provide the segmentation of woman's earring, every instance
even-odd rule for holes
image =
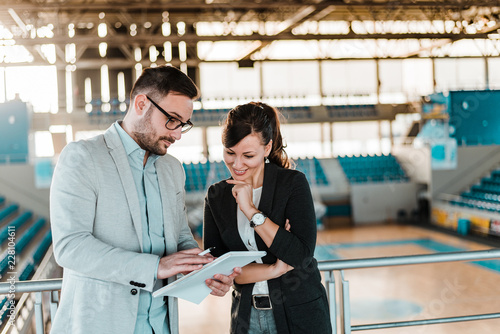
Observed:
[[[269,163],[269,160],[267,156],[265,158],[265,163]]]

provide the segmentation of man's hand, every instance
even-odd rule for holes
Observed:
[[[234,278],[241,273],[241,268],[235,267],[232,274],[228,276],[220,274],[216,274],[213,279],[207,279],[205,282],[208,287],[212,290],[211,294],[215,296],[219,296],[221,297],[225,295],[229,290],[233,284]]]
[[[214,259],[214,257],[208,254],[202,256],[198,255],[202,250],[198,248],[192,248],[194,249],[185,250],[177,252],[161,258],[159,264],[157,274],[157,279],[164,279],[175,275],[180,273],[185,274],[189,273],[195,270],[201,269],[204,264],[212,262]]]

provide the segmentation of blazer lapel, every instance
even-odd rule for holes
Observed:
[[[277,165],[270,163],[265,164],[263,186],[261,198],[259,204],[258,209],[265,214],[270,215],[272,212],[272,205],[275,192],[277,175]],[[259,249],[263,249],[268,248],[264,242],[256,232],[254,232],[257,245]],[[275,223],[279,225],[279,222],[273,222]]]
[[[128,206],[137,235],[141,248],[143,247],[142,232],[142,226],[140,212],[140,206],[137,192],[126,153],[118,133],[113,125],[104,133],[104,138],[109,150],[109,152],[117,168],[120,178],[127,200]]]
[[[174,175],[170,173],[171,166],[160,159],[158,159],[155,164],[157,172],[161,198],[163,217],[164,236],[166,245],[167,254],[169,254],[177,251],[177,241],[173,232],[174,225],[177,221],[174,215],[176,211],[176,194],[171,190],[175,189],[172,179],[167,175]]]

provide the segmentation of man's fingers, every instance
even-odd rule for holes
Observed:
[[[183,250],[178,252],[178,253],[187,254],[197,255],[198,254],[203,251],[199,248],[193,248],[191,249]]]

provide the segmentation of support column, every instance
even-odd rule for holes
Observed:
[[[330,130],[329,136],[331,149],[331,156],[334,157],[334,139],[333,134],[334,136],[333,129],[334,123],[332,122],[328,123],[330,124],[329,130]]]
[[[381,85],[380,76],[379,59],[377,59],[375,60],[376,66],[376,75],[377,85],[376,89],[377,99],[377,104],[381,103],[380,102],[380,89]]]
[[[260,100],[262,101],[264,96],[264,92],[263,75],[263,62],[259,62],[259,75],[260,95]]]
[[[433,88],[433,92],[437,91],[436,90],[437,83],[436,78],[436,74],[435,59],[433,58],[431,58],[432,70],[432,74]]]
[[[391,153],[394,146],[393,127],[392,129],[393,123],[393,122],[391,119],[389,122],[389,131],[390,141],[391,147],[390,146],[390,151]]]
[[[209,129],[205,126],[201,128],[202,130],[202,151],[203,157],[207,160],[205,161],[209,161],[209,151],[208,142],[207,129]]]
[[[377,121],[378,125],[378,136],[379,142],[380,152],[382,152],[382,141],[383,137],[382,130],[382,121],[380,120]]]
[[[58,108],[57,112],[66,111],[66,71],[64,67],[62,67],[57,69],[57,74],[58,104]]]
[[[324,127],[325,123],[319,123],[320,129],[320,137],[321,149],[322,153],[326,153],[325,150],[325,145],[326,141]]]
[[[489,66],[488,57],[484,57],[484,61],[485,77],[485,89],[488,90],[490,89],[489,76]]]
[[[324,105],[323,101],[325,97],[322,78],[323,78],[322,72],[323,62],[324,61],[320,60],[318,62],[318,69],[319,77],[318,75],[319,84],[320,102],[321,100],[320,105],[322,106]]]

